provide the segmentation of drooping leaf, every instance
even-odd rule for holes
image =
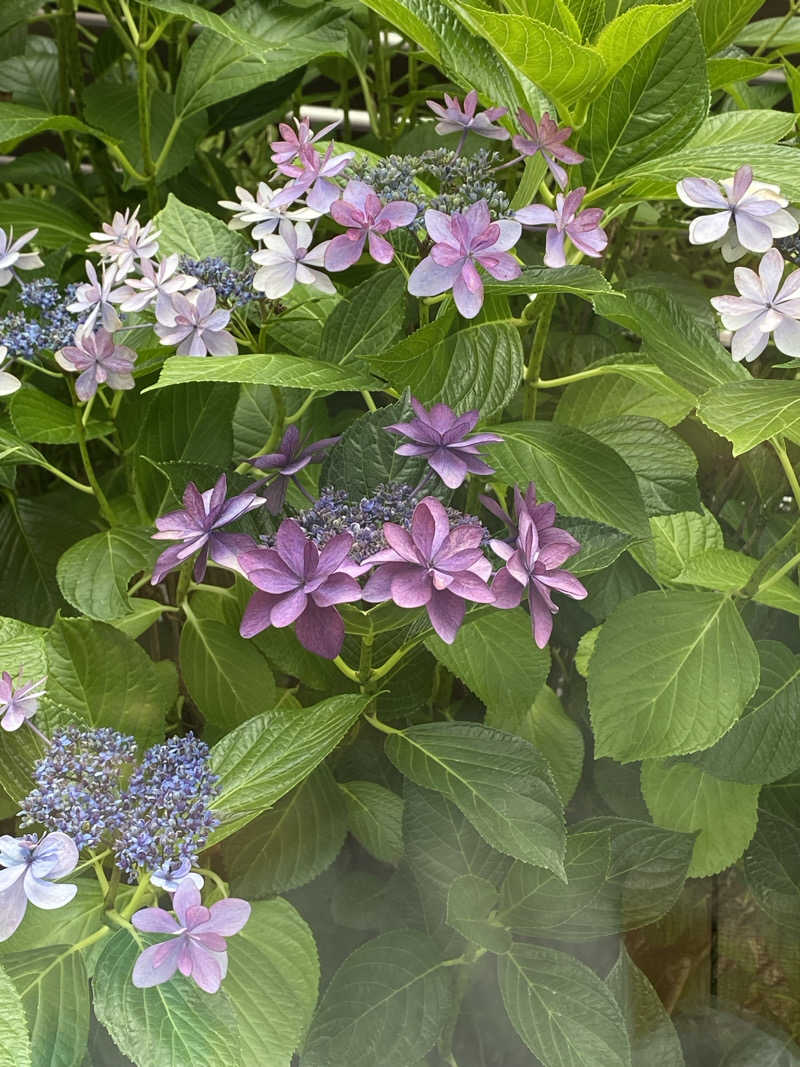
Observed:
[[[395,866],[403,856],[402,824],[403,814],[403,799],[389,789],[371,781],[350,781],[338,783],[343,795],[347,811],[348,828],[366,849],[377,859]]]
[[[674,1026],[659,996],[644,973],[634,965],[623,944],[616,962],[606,978],[606,982],[622,1011],[630,1038],[633,1067],[649,1067],[657,1063],[661,1067],[684,1067],[684,1058],[680,1042]]]
[[[794,440],[800,440],[800,382],[762,379],[728,384],[709,389],[699,400],[697,415],[709,428],[732,441],[734,456],[747,452],[761,442],[783,434]]]

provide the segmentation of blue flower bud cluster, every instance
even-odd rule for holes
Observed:
[[[51,278],[44,277],[20,284],[18,298],[22,310],[15,310],[0,318],[0,344],[7,347],[9,357],[36,361],[41,350],[56,351],[72,342],[75,332],[82,320],[65,309],[75,299],[76,283],[62,288]]]
[[[219,257],[210,257],[200,260],[194,260],[184,254],[179,261],[179,268],[182,273],[198,278],[201,287],[211,286],[215,291],[218,300],[238,307],[260,298],[260,294],[253,289],[252,282],[255,272],[254,267],[243,270],[236,270]]]

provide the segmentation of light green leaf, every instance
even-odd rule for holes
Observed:
[[[161,370],[158,382],[144,390],[146,392],[188,382],[226,382],[273,385],[291,388],[315,390],[325,393],[380,388],[380,383],[366,373],[361,373],[355,368],[345,369],[330,363],[284,354],[249,353],[244,355],[205,358],[172,356],[166,360]]]
[[[524,267],[519,277],[507,283],[487,278],[484,291],[488,295],[502,295],[506,296],[536,294],[569,293],[591,300],[595,294],[613,290],[611,284],[598,269],[582,265],[558,268],[536,267]]]
[[[550,668],[550,651],[538,649],[532,638],[530,617],[521,609],[488,613],[462,625],[454,642],[448,645],[434,634],[425,639],[426,646],[444,666],[462,680],[488,708],[502,709],[503,714],[513,718],[525,716],[545,682]]]
[[[745,54],[739,57],[723,58],[710,58],[707,62],[710,89],[713,92],[736,82],[756,78],[772,69],[772,64],[767,61],[752,59]]]
[[[651,531],[657,559],[657,576],[659,580],[674,581],[692,559],[711,549],[722,549],[724,544],[722,530],[711,512],[704,508],[701,514],[694,512],[683,512],[670,515],[652,517],[650,521]]]
[[[248,1062],[259,1067],[290,1067],[293,1051],[301,1045],[316,1004],[319,979],[319,964],[313,933],[295,909],[285,900],[278,898],[268,901],[256,901],[252,906],[251,916],[242,931],[228,941],[229,969],[223,985],[237,1017],[243,1064]],[[216,1066],[233,1062],[227,1054]]]
[[[678,576],[674,578],[676,584],[697,586],[732,593],[742,589],[747,583],[759,564],[758,560],[730,549],[712,548],[692,557]],[[768,578],[753,598],[763,604],[800,615],[800,587],[786,576],[767,586]]]
[[[546,762],[533,746],[519,737],[472,723],[443,722],[414,726],[400,733],[391,734],[386,743],[386,753],[397,768],[418,785],[436,790],[456,805],[492,847],[529,863],[546,867],[561,876],[564,844],[563,809]]]
[[[420,932],[409,930],[395,930],[367,942],[350,955],[333,976],[312,1022],[308,1039],[301,1058],[303,1067],[407,1067],[426,1055],[433,1046],[446,1019],[450,1001],[449,969],[442,967],[437,945]]]
[[[406,280],[399,270],[388,269],[376,272],[338,303],[324,324],[317,358],[321,361],[342,364],[381,353],[400,335],[404,323],[406,303]]]
[[[214,746],[211,755],[212,771],[219,776],[220,793],[213,805],[222,823],[211,839],[221,840],[243,826],[271,806],[315,769],[342,739],[370,702],[370,698],[358,695],[344,695],[330,698],[310,707],[296,709],[282,708],[266,712],[244,723]]]
[[[692,6],[692,0],[682,0],[676,3],[642,3],[628,9],[604,26],[594,42],[594,47],[606,63],[607,78],[612,77],[642,48]]]
[[[582,635],[578,644],[574,659],[575,668],[582,677],[587,677],[589,665],[600,630],[601,626],[596,626]]]
[[[680,1041],[673,1024],[659,996],[644,973],[634,965],[623,943],[616,962],[606,978],[606,982],[622,1011],[626,1024],[631,1045],[633,1067],[652,1067],[655,1063],[661,1067],[684,1067],[685,1063]]]
[[[497,478],[507,484],[525,486],[534,480],[541,498],[554,500],[560,513],[591,518],[640,537],[647,537],[649,532],[643,503],[635,475],[616,452],[579,430],[549,422],[516,422],[492,428],[503,436],[503,443],[486,446],[488,461],[497,470]]]
[[[736,34],[735,43],[744,46],[756,46],[769,43],[772,48],[786,49],[800,41],[800,17],[795,16],[787,20],[784,15],[771,18],[759,19],[745,26]]]
[[[30,1040],[28,1034],[25,1013],[21,999],[11,979],[2,967],[0,967],[0,1067],[31,1067],[32,1063]]]
[[[630,1048],[622,1014],[612,994],[594,972],[574,958],[552,949],[530,944],[515,944],[509,953],[498,958],[498,976],[503,999],[509,1018],[516,1031],[545,1067],[631,1067]]]
[[[502,954],[511,948],[512,940],[510,931],[493,918],[492,914],[497,905],[498,891],[493,884],[477,876],[468,874],[460,877],[451,884],[447,901],[447,923],[472,942],[492,952]]]
[[[756,828],[759,786],[723,781],[687,762],[676,762],[669,765],[665,760],[647,760],[642,764],[641,780],[642,794],[656,825],[686,833],[699,831],[688,873],[690,877],[703,877],[723,871],[739,859],[752,838]]]
[[[758,684],[759,673],[757,650],[729,597],[710,592],[654,591],[640,594],[622,602],[604,623],[589,665],[588,691],[597,757],[610,756],[621,762],[692,752],[710,746],[735,723]]]
[[[24,386],[9,398],[8,408],[15,431],[23,440],[44,444],[67,444],[78,442],[78,433],[73,409],[35,388]],[[90,418],[84,429],[85,437],[89,440],[111,433],[113,429],[113,423]]]
[[[80,1067],[87,1049],[90,1010],[88,978],[80,953],[63,944],[3,955],[3,967],[14,984],[24,1007],[31,1040],[31,1067]]]
[[[397,866],[403,854],[402,826],[403,812],[403,799],[389,789],[371,781],[347,781],[339,784],[346,804],[349,829],[369,853],[377,859]]]
[[[554,417],[557,421],[583,430],[600,419],[629,415],[656,418],[670,427],[682,421],[695,405],[694,396],[654,365],[630,362],[640,357],[636,354],[610,357],[591,365],[586,370],[606,368],[607,373],[568,385],[561,395]]]
[[[713,55],[738,38],[754,14],[763,6],[760,0],[695,0],[695,10],[699,21],[707,55]]]
[[[778,435],[785,435],[796,441],[800,440],[800,382],[749,378],[746,382],[726,384],[708,390],[699,400],[697,415],[709,428],[732,441],[734,456],[747,452],[758,444]]]
[[[774,922],[784,929],[800,934],[800,829],[797,825],[759,807],[757,831],[744,856],[743,867],[748,886],[758,904]]]
[[[505,5],[511,13],[525,15],[558,29],[579,43],[581,42],[580,28],[576,19],[565,0],[506,0]]]
[[[138,573],[151,571],[160,550],[147,530],[116,526],[110,529],[79,541],[61,556],[56,572],[59,586],[65,598],[79,611],[93,619],[112,621],[132,613],[132,603],[127,591],[131,578]]]
[[[240,1039],[236,1015],[224,988],[211,997],[202,991],[191,979],[178,974],[168,981],[150,988],[136,988],[131,980],[134,963],[145,947],[158,939],[121,929],[107,944],[97,964],[93,984],[95,1013],[124,1055],[135,1058],[137,1067],[216,1067],[223,1063],[232,1064],[240,1063]]]
[[[165,206],[153,219],[155,228],[160,230],[159,249],[161,255],[178,254],[201,260],[210,256],[215,256],[223,259],[237,270],[248,266],[250,247],[241,235],[230,230],[224,222],[202,210],[182,202],[171,192]]]
[[[46,676],[46,664],[43,638],[46,631],[15,619],[0,618],[0,671],[7,670],[14,678],[22,665],[24,680],[33,681]],[[18,801],[28,793],[33,785],[31,774],[34,762],[42,756],[44,745],[31,731],[21,729],[13,732],[4,732],[3,742],[0,746],[0,779],[3,789],[11,799]]]
[[[730,111],[708,116],[687,144],[686,149],[734,143],[761,141],[764,144],[772,144],[788,136],[794,128],[795,122],[793,114],[767,109]]]
[[[800,658],[779,642],[763,641],[757,643],[761,673],[759,687],[738,721],[716,744],[692,757],[692,761],[710,773],[722,779],[754,784],[776,781],[790,774],[800,766],[800,719],[796,713],[800,702]]]

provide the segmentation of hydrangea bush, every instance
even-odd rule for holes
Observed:
[[[627,1067],[800,1062],[797,1012],[726,1001],[717,926],[725,892],[748,918],[747,937],[791,991],[800,919],[800,480],[800,268],[800,78],[789,57],[800,49],[798,7],[752,22],[761,0],[677,0],[661,3],[513,0],[250,0],[199,4],[179,0],[12,1],[0,13],[0,544],[0,1061],[24,1067]],[[687,915],[710,917],[710,940],[674,968],[665,947]]]

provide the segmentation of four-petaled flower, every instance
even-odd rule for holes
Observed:
[[[134,387],[132,372],[137,355],[130,347],[115,344],[113,335],[105,329],[101,328],[94,333],[79,330],[74,339],[74,344],[63,348],[55,354],[56,361],[64,369],[79,374],[75,384],[76,394],[81,401],[88,401],[96,392],[99,384],[107,383],[111,389],[126,390]]]
[[[434,630],[448,644],[453,642],[463,619],[467,601],[494,603],[494,595],[486,584],[492,569],[480,546],[483,535],[482,527],[462,524],[451,531],[449,518],[443,505],[435,497],[426,497],[416,505],[409,530],[390,522],[383,524],[383,535],[389,547],[366,558],[363,565],[380,564],[367,581],[362,594],[364,601],[376,603],[390,599],[403,608],[425,607]]]
[[[480,414],[478,410],[471,410],[458,417],[448,405],[438,403],[427,411],[419,401],[412,397],[411,404],[416,416],[412,421],[388,425],[385,430],[408,437],[412,443],[399,445],[395,452],[403,456],[425,456],[431,467],[450,489],[458,488],[469,473],[487,476],[495,472],[479,456],[478,445],[501,441],[502,437],[493,433],[480,433],[470,437],[466,436],[477,424]]]
[[[198,279],[178,271],[180,257],[176,254],[171,254],[156,265],[151,260],[142,260],[141,265],[141,278],[127,277],[124,286],[119,290],[120,306],[121,310],[127,312],[140,311],[155,302],[155,314],[170,316],[171,296],[178,292],[183,292],[195,287]]]
[[[712,298],[711,303],[720,314],[725,328],[734,331],[731,344],[731,353],[734,360],[750,362],[756,359],[766,347],[771,331],[776,347],[785,354],[796,358],[800,354],[800,269],[791,273],[784,284],[780,286],[785,263],[778,249],[771,249],[762,257],[757,274],[748,268],[738,267],[734,270],[734,282],[741,296],[724,296]]]
[[[514,212],[515,219],[527,226],[546,226],[546,253],[544,257],[544,265],[553,268],[566,266],[565,241],[567,235],[580,251],[591,257],[600,257],[608,242],[607,234],[599,225],[604,210],[597,208],[579,210],[586,192],[586,187],[581,187],[566,194],[557,193],[555,210],[545,205],[533,204]]]
[[[496,606],[500,608],[513,608],[518,606],[526,588],[528,592],[532,630],[535,642],[539,648],[544,648],[552,633],[552,617],[558,610],[551,597],[551,590],[562,592],[574,599],[584,599],[588,594],[584,586],[573,574],[560,568],[565,561],[579,550],[580,545],[571,534],[552,525],[538,527],[521,498],[517,496],[517,517],[518,531],[514,544],[499,540],[491,540],[491,547],[505,562],[492,583]]]
[[[191,871],[191,863],[189,859],[183,859],[179,864],[162,867],[152,873],[150,877],[151,884],[170,893],[176,892],[185,880],[190,880],[198,890],[203,889],[204,879],[201,875]]]
[[[335,221],[347,228],[347,232],[332,239],[328,244],[325,256],[325,267],[331,271],[341,271],[353,265],[359,259],[368,238],[369,255],[380,264],[389,264],[394,256],[394,248],[382,235],[393,229],[409,225],[417,215],[417,206],[410,202],[399,200],[383,204],[372,187],[363,182],[354,180],[347,183],[341,199],[331,205],[330,213]]]
[[[7,359],[8,349],[6,345],[0,345],[0,396],[4,396],[9,395],[17,391],[21,386],[21,381],[14,375],[4,368],[10,364],[12,360]]]
[[[309,118],[305,117],[301,120],[293,117],[297,132],[286,123],[279,123],[278,128],[283,140],[277,140],[270,143],[272,154],[271,159],[277,165],[291,162],[307,148],[323,138],[340,124],[341,120],[336,120],[315,133],[311,131]]]
[[[564,144],[573,131],[571,127],[560,128],[550,117],[546,111],[538,124],[525,110],[519,109],[517,118],[529,137],[518,134],[512,137],[512,146],[524,156],[533,156],[540,152],[553,176],[561,189],[565,189],[567,184],[567,171],[555,161],[559,160],[570,165],[582,163],[585,157]]]
[[[47,910],[59,908],[70,902],[77,893],[77,884],[52,884],[53,880],[66,876],[75,869],[80,855],[75,844],[65,833],[55,832],[47,835],[39,842],[35,836],[16,838],[6,835],[0,836],[0,869],[0,903],[0,942],[9,939],[20,924],[25,914],[28,902],[39,908]]]
[[[46,682],[46,677],[36,681],[22,684],[23,671],[20,667],[18,678],[18,684],[14,686],[11,675],[5,670],[0,678],[0,726],[7,731],[15,731],[27,720],[34,716],[38,707],[38,700],[42,696]]]
[[[294,623],[298,641],[309,650],[330,660],[340,654],[344,638],[344,623],[335,605],[361,599],[361,587],[352,575],[354,565],[346,560],[354,540],[349,533],[340,534],[330,539],[321,551],[294,520],[285,518],[278,530],[274,548],[261,548],[241,554],[240,562],[247,577],[257,588],[246,608],[240,627],[242,637],[251,637],[270,626],[285,627]]]
[[[239,932],[248,921],[251,911],[250,904],[242,899],[228,898],[215,902],[210,908],[202,905],[200,891],[188,877],[182,881],[173,898],[174,916],[162,908],[152,907],[139,910],[131,918],[132,925],[141,932],[171,935],[171,939],[148,947],[137,959],[132,976],[133,986],[147,988],[166,982],[179,970],[182,975],[192,978],[201,989],[209,993],[217,992],[227,972],[227,948],[225,939]]]
[[[339,437],[326,438],[307,444],[303,444],[297,425],[291,424],[285,432],[281,440],[277,451],[253,458],[249,462],[256,468],[272,472],[274,476],[264,492],[264,498],[269,512],[276,516],[283,508],[289,480],[296,480],[295,475],[309,464],[322,462],[326,450],[338,442]]]
[[[171,512],[157,518],[156,525],[158,532],[152,535],[154,539],[179,541],[183,543],[166,549],[158,558],[151,581],[155,585],[169,572],[196,553],[200,552],[194,568],[195,580],[202,581],[209,560],[225,567],[237,568],[237,555],[254,545],[248,535],[216,532],[223,527],[264,504],[264,500],[249,490],[226,500],[227,480],[223,473],[212,489],[200,493],[193,481],[187,485],[183,497],[184,509]]]
[[[111,223],[103,223],[100,232],[93,232],[89,235],[97,242],[87,247],[87,251],[99,253],[105,260],[115,263],[120,277],[128,273],[132,270],[137,259],[141,261],[154,258],[158,250],[158,238],[161,232],[153,229],[153,223],[149,221],[143,225],[137,219],[139,206],[131,213],[129,208],[123,213],[115,212]]]
[[[278,170],[294,179],[277,194],[272,202],[274,207],[290,203],[301,195],[306,194],[306,202],[309,207],[321,213],[327,213],[332,203],[340,196],[340,189],[331,179],[337,176],[350,162],[354,156],[352,150],[333,157],[333,144],[330,142],[323,157],[313,146],[305,146],[300,154],[298,163],[283,163],[278,166]]]
[[[120,328],[122,323],[113,305],[121,300],[124,293],[123,286],[114,287],[118,280],[116,268],[112,265],[103,268],[100,278],[93,264],[87,260],[85,265],[88,282],[80,284],[76,289],[74,301],[67,306],[67,310],[76,314],[89,313],[82,323],[82,328],[88,330],[93,329],[98,318],[105,329],[112,332]]]
[[[788,200],[781,196],[779,186],[753,181],[752,167],[743,164],[732,178],[718,183],[706,178],[687,178],[677,183],[676,189],[681,201],[690,206],[712,209],[714,213],[692,220],[689,229],[689,239],[691,244],[702,244],[720,241],[723,258],[729,263],[739,259],[748,251],[762,253],[771,248],[774,239],[795,233],[798,229],[798,221],[786,208]]]
[[[483,303],[483,283],[476,265],[483,266],[491,276],[500,280],[512,280],[520,275],[520,264],[507,251],[517,243],[521,233],[520,223],[510,219],[491,221],[486,200],[479,200],[463,212],[456,212],[450,216],[432,209],[425,211],[425,225],[430,236],[435,242],[429,255],[419,263],[409,278],[408,290],[414,296],[435,296],[452,288],[456,307],[465,318],[472,318],[478,314]]]
[[[508,112],[505,107],[493,107],[477,113],[478,95],[477,90],[472,90],[466,96],[462,107],[458,97],[445,94],[445,107],[433,100],[426,101],[429,107],[439,118],[434,129],[440,135],[462,133],[462,139],[470,131],[480,136],[497,140],[506,140],[510,137],[507,130],[493,123]]]
[[[267,235],[273,233],[283,218],[306,221],[319,217],[320,213],[305,205],[300,205],[290,210],[288,203],[275,207],[274,200],[277,194],[263,181],[258,184],[255,198],[245,187],[237,186],[236,191],[240,201],[219,201],[219,205],[235,212],[234,216],[228,223],[229,229],[236,230],[253,226],[251,233],[254,240],[260,240]]]
[[[329,278],[321,271],[313,268],[324,267],[325,254],[330,242],[325,241],[310,250],[313,232],[306,222],[299,222],[294,225],[285,219],[280,222],[278,234],[267,235],[263,240],[264,248],[252,254],[251,259],[259,267],[253,278],[253,288],[264,293],[269,299],[276,299],[288,294],[296,283],[311,285],[328,294],[335,294],[335,287]]]
[[[0,227],[0,287],[6,286],[14,276],[16,270],[27,270],[36,269],[44,265],[42,260],[37,253],[25,252],[20,251],[38,232],[38,228],[26,232],[15,241],[12,227],[7,234]]]
[[[175,292],[156,310],[157,320],[155,331],[163,345],[177,345],[176,352],[179,356],[201,357],[209,353],[214,356],[226,356],[237,354],[237,344],[232,334],[225,329],[230,319],[230,311],[216,306],[216,291],[209,286],[199,290],[193,290],[187,293]]]

